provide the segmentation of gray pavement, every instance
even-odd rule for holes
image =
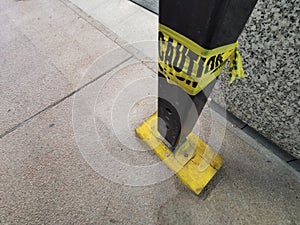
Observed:
[[[155,111],[156,76],[151,62],[141,62],[126,48],[119,47],[122,38],[116,39],[117,35],[109,31],[109,24],[98,23],[67,1],[49,0],[22,1],[2,0],[0,4],[0,55],[1,74],[0,141],[0,224],[252,224],[300,224],[300,183],[299,174],[287,166],[276,156],[250,138],[206,107],[198,122],[197,130],[200,136],[223,156],[225,164],[214,179],[200,196],[196,196],[180,183],[144,144],[135,137],[133,128]],[[128,8],[122,0],[123,10]]]

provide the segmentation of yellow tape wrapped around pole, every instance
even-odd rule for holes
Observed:
[[[169,83],[178,85],[186,92],[190,95],[196,95],[217,77],[218,77],[224,68],[227,61],[230,57],[230,61],[228,66],[229,74],[229,83],[231,83],[237,78],[244,78],[244,72],[242,64],[242,58],[238,51],[238,42],[209,50],[202,47],[186,37],[167,27],[160,23],[159,28],[159,72],[164,75]]]

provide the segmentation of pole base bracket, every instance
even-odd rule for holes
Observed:
[[[193,133],[191,133],[187,136],[186,141],[173,152],[165,145],[157,129],[158,116],[156,112],[138,127],[136,129],[137,136],[145,142],[166,165],[177,175],[184,185],[185,185],[198,196],[204,188],[214,176],[221,167],[223,163],[223,160],[220,155],[216,153],[203,141]]]

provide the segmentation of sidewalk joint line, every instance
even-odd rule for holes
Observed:
[[[42,113],[56,106],[67,99],[83,89],[109,73],[114,70],[114,69],[127,62],[131,59],[133,58],[132,54],[130,57],[124,60],[115,66],[108,70],[103,73],[90,81],[82,86],[76,89],[69,94],[62,98],[51,104],[46,107],[28,118],[14,126],[0,135],[0,139],[11,133],[31,120]]]

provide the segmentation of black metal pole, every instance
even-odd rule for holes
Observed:
[[[206,49],[212,49],[236,42],[246,23],[257,1],[258,0],[179,0],[160,0],[159,7],[159,21],[160,23],[183,35],[196,43]],[[174,85],[167,82],[163,74],[159,73],[158,112],[158,130],[164,137],[167,145],[174,150],[177,145],[185,141],[185,138],[192,130],[207,101],[207,97],[211,94],[216,81],[216,79],[195,96],[187,95],[192,101],[186,101],[187,93],[182,89]],[[189,116],[189,110],[193,107],[192,103],[196,109],[197,116]],[[165,96],[172,96],[175,101],[169,102]]]

